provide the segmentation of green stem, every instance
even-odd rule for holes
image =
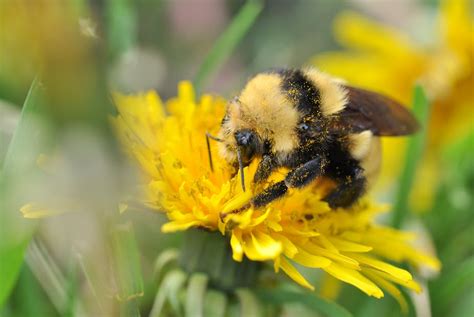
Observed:
[[[217,232],[211,232],[200,229],[192,229],[185,232],[185,241],[181,252],[180,263],[181,267],[189,273],[201,272],[208,275],[212,286],[224,291],[230,291],[242,287],[250,287],[255,284],[261,263],[249,260],[245,258],[242,262],[237,262],[232,259],[232,252],[228,238],[223,236]]]
[[[40,131],[35,123],[35,116],[41,114],[40,110],[43,99],[43,89],[38,79],[34,79],[23,106],[20,119],[16,127],[0,169],[0,308],[2,307],[12,290],[18,278],[26,249],[36,227],[36,221],[28,221],[22,218],[17,203],[12,203],[12,198],[19,193],[13,193],[10,183],[15,178],[25,177],[34,167],[40,146],[31,147],[32,142],[38,144],[44,135],[45,131]]]
[[[112,241],[112,247],[118,285],[118,290],[117,297],[121,306],[121,316],[140,316],[138,308],[138,297],[144,296],[144,288],[143,275],[141,270],[140,255],[136,240],[132,223],[118,224],[114,227],[111,235]]]
[[[427,130],[430,109],[430,105],[421,85],[414,88],[413,105],[413,111],[421,126],[421,130],[409,140],[406,153],[404,167],[401,176],[394,206],[393,211],[392,225],[396,228],[400,228],[409,212],[409,199],[416,173],[416,169],[423,154]]]
[[[138,302],[137,297],[133,299],[125,302],[120,306],[120,316],[127,317],[140,317],[140,314]]]
[[[263,10],[263,5],[262,1],[256,0],[248,0],[238,13],[229,26],[217,40],[198,71],[194,81],[196,92],[200,92],[204,84],[208,81],[211,76],[231,54],[237,45],[248,31],[255,21],[259,14]]]

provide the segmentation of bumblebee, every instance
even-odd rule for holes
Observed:
[[[229,163],[242,169],[255,159],[260,159],[253,181],[262,184],[277,168],[285,167],[290,170],[284,179],[269,186],[254,196],[250,204],[258,208],[284,196],[290,188],[300,188],[306,186],[319,177],[327,177],[335,182],[336,186],[324,199],[331,208],[349,207],[361,197],[375,178],[379,170],[381,159],[380,136],[402,136],[416,132],[419,126],[416,120],[406,108],[394,100],[374,92],[350,86],[314,68],[305,69],[281,69],[260,73],[250,79],[238,97],[229,102],[217,137],[210,136],[220,142],[220,153]],[[245,190],[243,179],[242,186]]]

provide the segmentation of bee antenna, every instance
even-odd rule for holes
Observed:
[[[245,181],[244,176],[243,165],[240,148],[241,147],[237,146],[237,156],[239,167],[240,172],[241,176],[241,185],[244,192],[245,192]]]
[[[211,135],[209,132],[206,132],[206,141],[207,145],[208,153],[210,168],[212,172],[214,171],[213,167],[213,163],[211,150],[210,143],[210,139],[214,140],[218,142],[222,142],[224,141],[220,139]]]

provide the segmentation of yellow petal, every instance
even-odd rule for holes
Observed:
[[[368,277],[386,291],[393,297],[397,300],[400,306],[403,313],[407,315],[408,309],[408,305],[404,297],[396,286],[390,282],[384,279],[376,274],[369,272],[364,272]]]
[[[322,246],[330,251],[337,253],[339,253],[339,251],[324,235],[320,235],[317,239],[317,240]]]
[[[29,203],[20,208],[21,213],[22,213],[24,218],[33,219],[41,218],[56,215],[63,213],[63,211],[57,211],[50,209],[43,209],[38,207],[33,204]]]
[[[412,249],[406,253],[408,253],[407,259],[408,261],[416,266],[425,265],[436,271],[436,272],[440,270],[442,265],[438,258],[425,254],[424,253],[420,251],[415,249]]]
[[[300,248],[299,248],[297,253],[296,253],[292,259],[294,261],[304,266],[312,268],[323,268],[328,266],[331,264],[331,260],[328,259],[323,257],[311,254]]]
[[[252,193],[248,190],[242,194],[237,195],[235,196],[225,204],[222,210],[222,214],[226,214],[234,210],[236,210],[242,207],[246,204],[250,202],[250,200],[252,197]]]
[[[352,48],[359,50],[363,50],[382,53],[391,56],[398,56],[413,55],[416,53],[412,48],[416,46],[402,33],[378,23],[372,21],[359,14],[352,12],[344,12],[336,17],[335,28],[335,32],[338,40],[346,46]]]
[[[146,103],[148,107],[148,113],[150,118],[152,119],[163,118],[164,116],[164,108],[161,99],[158,94],[154,91],[149,91],[146,95]]]
[[[351,257],[352,257],[361,263],[387,273],[400,279],[404,281],[408,281],[412,280],[412,275],[408,271],[404,270],[382,261],[372,258],[368,256],[357,254],[352,254]]]
[[[298,253],[298,249],[292,241],[285,236],[281,234],[273,234],[273,237],[281,242],[283,247],[283,251],[286,256],[290,258],[293,258],[296,253]]]
[[[225,235],[226,231],[226,223],[221,220],[221,217],[218,217],[218,221],[217,226],[218,224],[218,229],[222,235]]]
[[[275,273],[278,273],[279,271],[280,266],[281,262],[281,258],[283,257],[279,256],[281,257],[276,257],[278,258],[274,259],[274,269]]]
[[[359,263],[355,260],[347,256],[337,253],[331,251],[323,248],[311,242],[304,245],[303,248],[312,254],[317,254],[324,257],[340,262],[346,266],[350,267],[350,268],[358,270],[359,269]]]
[[[473,41],[473,21],[470,13],[472,13],[469,6],[469,2],[466,0],[443,0],[441,3],[441,30],[448,45],[459,53],[469,53],[469,45],[472,45]]]
[[[339,279],[345,282],[353,285],[361,290],[365,293],[369,295],[374,297],[379,298],[383,297],[383,293],[381,289],[376,285],[357,271],[352,269],[346,268],[341,265],[333,263],[327,267],[323,268],[326,272]]]
[[[284,257],[280,257],[280,266],[285,273],[293,280],[302,286],[307,288],[314,291],[314,287],[297,271],[295,267],[288,262]]]
[[[322,279],[322,283],[320,295],[325,298],[334,301],[336,300],[340,292],[342,284],[342,282],[329,274],[324,274],[323,278]]]
[[[231,239],[230,241],[233,252],[233,259],[236,261],[241,262],[243,258],[243,249],[240,240],[235,233],[232,233]]]
[[[266,211],[261,215],[257,217],[252,219],[249,225],[251,227],[257,226],[258,225],[262,223],[268,216],[271,211],[271,208],[266,208]]]
[[[173,232],[186,230],[194,226],[196,226],[200,224],[200,222],[198,221],[188,221],[184,222],[172,221],[167,223],[166,223],[161,227],[161,231],[165,233],[168,233]]]
[[[178,85],[178,97],[182,103],[194,103],[195,101],[195,94],[194,89],[191,82],[189,81],[181,81]]]
[[[259,255],[260,260],[264,260],[273,259],[280,255],[282,250],[282,246],[280,242],[275,240],[268,235],[257,231],[255,234],[251,234],[251,240],[256,251]]]
[[[249,228],[251,223],[253,214],[254,214],[254,210],[252,209],[247,209],[249,210],[242,211],[238,213],[232,214],[232,213],[225,216],[224,220],[226,224],[230,224],[233,226],[238,225],[239,228],[244,229]]]
[[[335,237],[330,237],[329,239],[332,243],[339,251],[346,252],[355,252],[359,253],[368,252],[372,250],[373,248],[369,246],[349,241],[341,238]]]
[[[298,228],[294,227],[287,227],[286,229],[285,227],[285,232],[296,236],[308,237],[316,237],[320,235],[320,233],[319,233],[314,230],[302,230]]]
[[[370,268],[366,268],[365,267],[364,272],[369,272],[374,274],[378,274],[381,277],[385,279],[396,283],[411,289],[418,293],[422,291],[421,287],[417,282],[413,280],[407,281],[400,279],[395,276],[389,274],[385,272],[379,271]]]

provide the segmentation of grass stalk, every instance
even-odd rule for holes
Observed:
[[[405,156],[404,166],[401,175],[393,209],[392,227],[400,228],[409,213],[409,200],[415,177],[417,167],[422,157],[424,151],[430,107],[426,94],[421,86],[417,86],[414,88],[413,99],[413,105],[412,109],[421,127],[420,131],[409,140]]]
[[[256,20],[263,8],[263,3],[259,0],[248,0],[243,6],[227,28],[217,40],[198,71],[194,81],[195,88],[198,94],[204,86],[230,55],[238,44],[249,30]]]

